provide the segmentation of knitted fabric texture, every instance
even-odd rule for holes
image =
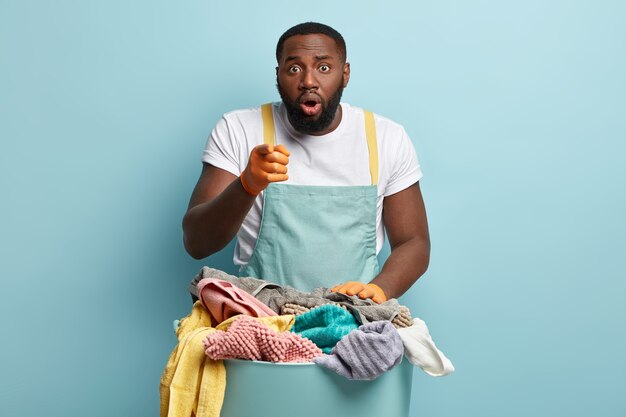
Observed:
[[[398,313],[391,321],[393,325],[397,328],[406,328],[412,326],[413,322],[410,311],[406,306],[400,306],[400,309]]]
[[[277,315],[274,311],[251,295],[227,281],[213,278],[207,278],[200,280],[197,286],[202,303],[215,319],[217,323],[239,314],[249,315],[254,317],[275,316]]]
[[[281,315],[279,316],[263,317],[259,317],[253,318],[257,321],[268,327],[272,331],[280,333],[290,331],[295,323],[295,315]],[[234,321],[240,318],[240,316],[234,316],[224,321],[216,326],[216,330],[223,331],[227,331],[230,327]]]
[[[298,316],[307,312],[311,310],[311,308],[292,303],[285,303],[281,308],[281,314],[292,314]],[[348,310],[346,306],[338,303],[331,303],[330,304],[340,307],[345,310]]]
[[[229,282],[251,295],[277,313],[281,313],[281,307],[288,303],[295,304],[305,307],[310,308],[333,303],[342,305],[352,312],[359,324],[382,320],[391,320],[400,312],[400,306],[397,300],[393,298],[388,300],[384,303],[376,304],[370,299],[361,299],[357,296],[352,296],[334,292],[327,288],[317,288],[310,292],[303,292],[289,286],[282,286],[269,281],[248,277],[236,277],[219,270],[204,266],[190,283],[189,292],[197,298],[198,292],[196,286],[203,278],[215,278]]]
[[[399,312],[390,322],[397,328],[406,328],[412,326],[413,322],[410,311],[406,306],[400,306]],[[310,308],[296,304],[290,303],[286,303],[280,308],[281,314],[286,315],[293,315],[298,316],[307,312],[311,310]],[[342,308],[347,310],[347,306],[337,303],[333,303],[331,304],[339,306]]]
[[[330,353],[334,346],[346,335],[359,327],[358,323],[352,314],[339,306],[328,304],[322,306],[314,308],[307,312],[296,317],[292,331],[310,340],[323,350],[324,353]]]
[[[311,342],[294,333],[288,332],[279,333],[272,330],[266,325],[251,317],[243,315],[235,319],[226,331],[217,331],[207,336],[204,341],[205,353],[210,359],[223,359],[234,358],[275,362],[309,362],[314,358],[323,354],[321,350]]]
[[[281,307],[281,314],[292,314],[296,316],[300,315],[309,311],[311,309],[310,308],[291,303],[287,303],[282,306]]]
[[[402,361],[403,353],[403,343],[395,327],[388,321],[377,321],[363,325],[340,340],[330,354],[312,360],[317,364],[324,366],[349,379],[362,380],[372,380],[391,369]]]

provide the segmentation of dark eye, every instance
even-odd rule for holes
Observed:
[[[325,64],[319,67],[319,70],[322,72],[326,72],[330,71],[330,66]]]
[[[291,66],[288,70],[288,72],[292,73],[296,73],[301,71],[300,67],[293,65],[295,66]]]

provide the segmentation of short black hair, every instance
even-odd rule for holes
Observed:
[[[289,38],[297,35],[320,34],[328,36],[334,40],[337,46],[341,60],[342,59],[345,63],[347,55],[346,47],[344,39],[338,31],[327,25],[315,22],[305,22],[292,27],[282,34],[278,41],[276,48],[276,58],[277,62],[280,62],[280,58],[284,42]]]

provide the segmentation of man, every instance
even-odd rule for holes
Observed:
[[[277,43],[277,86],[283,102],[225,114],[213,130],[204,152],[202,173],[194,190],[183,223],[185,248],[194,258],[200,259],[219,251],[237,234],[237,243],[234,258],[242,276],[252,276],[307,291],[322,286],[379,303],[402,295],[425,271],[428,265],[430,249],[427,221],[418,181],[422,175],[411,141],[401,126],[387,119],[339,101],[350,78],[350,65],[347,61],[345,42],[337,31],[323,24],[308,22],[292,27],[283,34]],[[385,230],[390,241],[391,253],[380,271],[376,256],[382,247]]]

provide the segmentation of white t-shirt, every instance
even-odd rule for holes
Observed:
[[[364,114],[362,109],[342,103],[342,119],[338,127],[331,133],[321,136],[306,135],[295,131],[289,122],[284,105],[280,102],[273,104],[274,120],[276,137],[275,144],[283,144],[290,153],[288,168],[289,179],[282,183],[301,185],[329,185],[340,186],[371,185],[369,166],[369,155],[365,133]],[[377,136],[379,167],[377,209],[377,237],[376,252],[380,251],[384,242],[384,227],[382,221],[383,198],[403,190],[420,180],[422,174],[415,150],[410,139],[402,126],[384,117],[374,114]],[[257,107],[229,112],[218,122],[208,139],[202,161],[238,176],[245,170],[252,149],[263,142],[263,127],[261,109]],[[257,198],[237,234],[237,243],[234,256],[234,264],[241,266],[247,264],[253,252],[261,221],[263,198],[263,191]]]

